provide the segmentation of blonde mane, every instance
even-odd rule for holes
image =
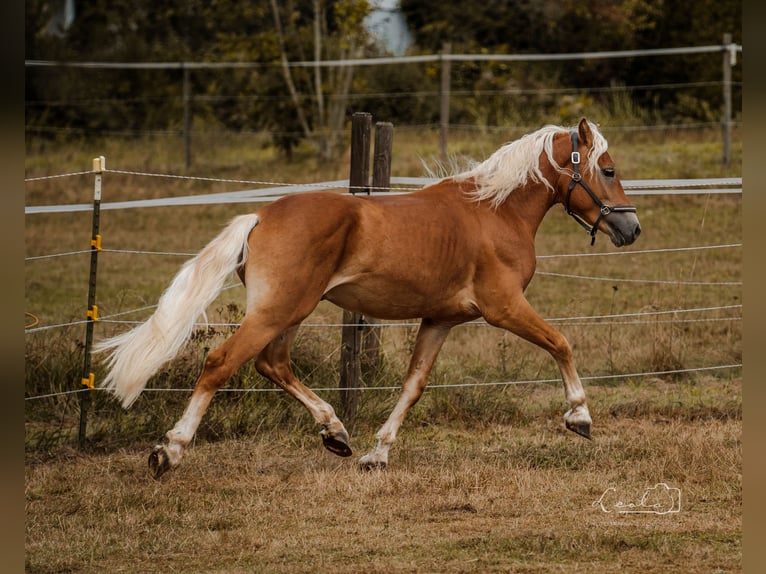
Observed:
[[[475,180],[476,188],[469,193],[475,201],[490,201],[496,207],[502,204],[515,189],[524,185],[530,180],[537,183],[542,182],[549,190],[554,191],[552,184],[543,175],[539,166],[541,153],[545,152],[549,162],[559,173],[571,173],[571,171],[560,166],[553,157],[553,137],[563,131],[570,132],[577,129],[551,125],[547,125],[540,129],[502,146],[484,161],[453,177],[456,181]],[[594,124],[589,122],[594,141],[584,165],[584,172],[592,172],[598,169],[597,164],[599,158],[607,149],[608,145],[606,140]]]

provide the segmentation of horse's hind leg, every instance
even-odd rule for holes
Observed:
[[[256,359],[256,369],[264,376],[287,392],[305,406],[314,419],[321,427],[320,434],[325,448],[337,455],[345,457],[350,456],[352,452],[349,443],[349,435],[341,421],[337,417],[333,407],[319,397],[297,379],[290,365],[290,349],[297,334],[298,326],[294,326],[281,333],[264,348]]]
[[[179,465],[185,448],[191,441],[215,393],[236,371],[244,363],[258,354],[280,330],[265,328],[252,318],[246,317],[239,329],[219,347],[208,354],[201,374],[196,384],[192,395],[182,416],[172,429],[166,433],[164,444],[156,445],[148,460],[150,473],[157,479],[163,474]]]

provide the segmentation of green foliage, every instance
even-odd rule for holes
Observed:
[[[741,42],[742,3],[738,0],[696,2],[692,11],[686,3],[673,0],[654,2],[643,0],[600,1],[584,3],[576,0],[553,0],[546,2],[512,1],[470,1],[457,4],[430,0],[402,0],[402,8],[419,50],[427,52],[439,52],[445,42],[451,43],[451,52],[522,53],[562,53],[661,48],[721,44],[724,33],[732,33],[734,42]],[[710,53],[699,56],[577,60],[557,62],[516,63],[512,65],[473,63],[454,65],[452,91],[496,90],[499,96],[458,100],[452,110],[452,121],[492,125],[515,119],[532,124],[537,118],[525,111],[559,106],[556,95],[515,95],[517,90],[574,87],[586,92],[588,87],[676,84],[698,84],[692,89],[638,91],[632,96],[643,114],[654,114],[657,120],[669,123],[710,122],[720,119],[721,65]],[[733,68],[735,110],[741,110],[741,65]],[[606,104],[610,96],[594,92],[590,97]],[[711,87],[698,86],[707,82]]]
[[[357,70],[290,68],[296,94],[291,98],[280,64],[280,43],[270,0],[205,2],[174,0],[160,3],[143,0],[97,0],[79,5],[73,26],[61,36],[48,32],[52,5],[44,0],[26,1],[26,57],[31,60],[168,62],[177,61],[251,62],[261,65],[244,69],[195,70],[190,73],[194,130],[269,131],[275,143],[288,157],[307,135],[317,150],[330,156],[337,151],[338,133],[350,112],[363,110],[401,126],[435,124],[439,119],[439,64],[417,64],[361,67]],[[741,0],[701,0],[692,9],[678,0],[632,0],[584,2],[573,0],[488,0],[454,3],[431,0],[402,0],[401,8],[415,41],[414,53],[440,52],[444,42],[451,42],[453,53],[554,53],[653,48],[720,44],[724,33],[732,32],[734,42],[741,43]],[[716,54],[682,56],[506,63],[456,62],[452,64],[450,123],[475,126],[536,125],[546,116],[572,117],[573,103],[611,107],[619,97],[622,111],[631,110],[629,117],[614,112],[610,116],[638,122],[690,123],[719,121],[721,103],[721,64]],[[181,71],[177,70],[26,68],[26,120],[28,133],[49,136],[64,133],[131,134],[150,131],[181,131],[184,114]],[[324,60],[380,55],[364,34],[363,19],[370,7],[366,0],[295,0],[277,3],[287,60],[313,60],[319,32],[319,56]],[[741,110],[741,64],[733,67],[734,114]],[[674,89],[636,89],[632,86],[677,85]]]
[[[536,2],[532,0],[492,0],[460,2],[444,2],[437,0],[401,0],[401,8],[417,46],[425,52],[439,51],[445,42],[452,43],[454,53],[456,48],[480,47],[493,51],[547,52],[540,42],[547,34],[551,13],[549,3]]]
[[[277,64],[282,56],[270,0],[243,3],[225,0],[209,3],[175,0],[159,3],[144,0],[110,3],[99,1],[80,6],[72,27],[60,36],[50,34],[46,28],[51,16],[49,4],[41,0],[27,2],[27,59],[36,60],[119,62],[247,62],[261,65],[244,69],[198,70],[190,73],[194,116],[207,130],[221,125],[234,130],[270,130],[277,144],[288,153],[305,135],[296,119],[296,105],[289,97],[282,69]],[[174,70],[26,68],[27,129],[49,134],[73,128],[83,133],[170,130],[180,130],[183,116],[182,71]],[[356,58],[355,45],[364,45],[363,19],[369,10],[367,0],[305,0],[279,5],[287,61],[312,60],[318,32],[321,60]],[[324,71],[317,94],[316,72],[298,67],[291,71],[310,129],[319,132],[325,127],[323,113],[315,108],[320,96],[327,97],[346,89],[343,76]]]

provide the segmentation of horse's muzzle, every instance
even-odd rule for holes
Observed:
[[[616,247],[621,247],[629,245],[635,242],[641,232],[641,227],[638,218],[634,212],[612,212],[606,218],[610,238]]]

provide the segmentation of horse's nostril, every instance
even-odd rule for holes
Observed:
[[[634,236],[637,237],[641,234],[641,228],[640,224],[637,224],[634,231]]]

